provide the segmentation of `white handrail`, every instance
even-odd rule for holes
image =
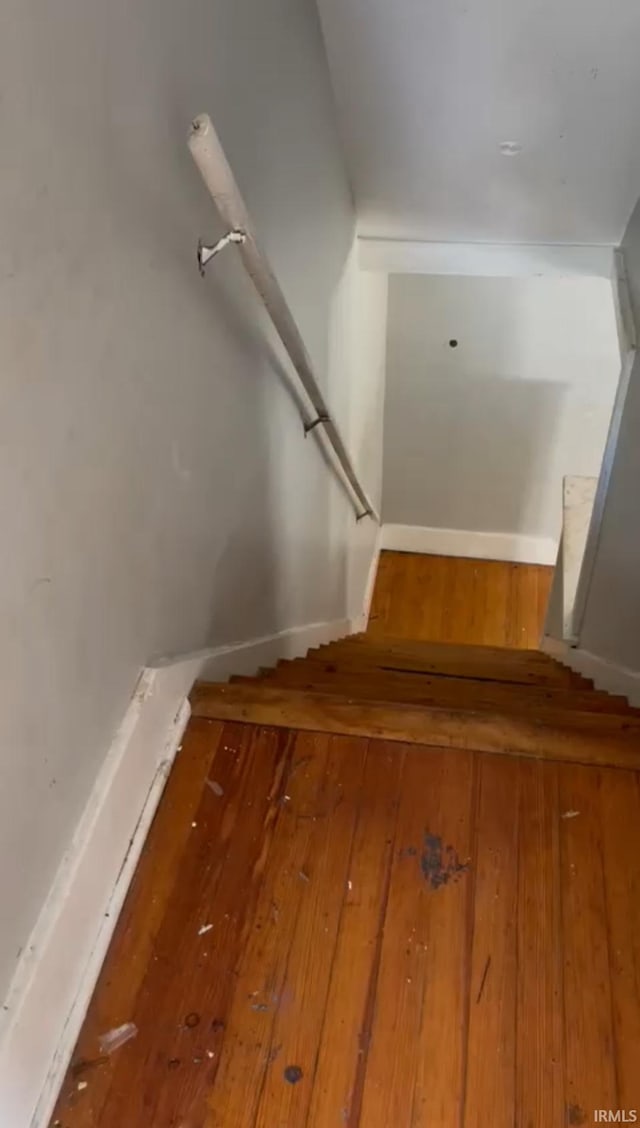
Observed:
[[[358,503],[356,510],[358,517],[370,516],[379,523],[378,513],[361,485],[337,426],[333,420],[314,374],[310,358],[281,288],[257,242],[248,213],[231,169],[209,115],[201,114],[192,121],[188,142],[191,153],[224,223],[229,226],[229,233],[214,247],[199,246],[199,261],[201,268],[224,246],[235,243],[245,267],[272,320],[274,326],[290,358],[316,414],[316,419],[304,425],[307,432],[321,425]]]

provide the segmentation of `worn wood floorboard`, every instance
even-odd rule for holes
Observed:
[[[460,1097],[462,1052],[463,956],[465,930],[463,877],[469,858],[469,837],[473,760],[467,753],[450,756],[440,750],[422,754],[407,748],[387,909],[376,989],[375,1018],[364,1073],[363,1101],[356,1124],[380,1128],[390,1124],[425,1125],[453,1120]],[[448,878],[447,896],[436,896]],[[422,800],[418,805],[412,797],[419,794]]]
[[[593,1121],[593,1109],[614,1109],[618,1108],[617,1069],[613,1024],[613,1005],[606,890],[607,879],[615,881],[615,874],[605,875],[603,863],[603,832],[599,796],[601,776],[593,769],[561,765],[559,769],[562,920],[564,970],[565,1086],[568,1124],[585,1124]],[[626,784],[633,786],[629,777]]]
[[[471,950],[467,1002],[467,1064],[464,1091],[464,1128],[483,1128],[488,1122],[495,1128],[511,1128],[514,1122],[515,1086],[517,947],[517,867],[519,818],[518,761],[514,758],[504,763],[487,755],[480,763],[478,804],[475,830],[473,914],[469,923],[471,934]]]
[[[301,886],[300,903],[281,992],[282,1004],[275,1009],[269,1056],[271,1066],[266,1074],[256,1118],[256,1128],[270,1128],[275,1124],[303,1124],[307,1121],[320,1039],[341,914],[348,890],[349,872],[368,742],[361,740],[343,741],[333,738],[331,742],[326,783],[310,821],[312,830],[300,873],[292,875]],[[297,1084],[283,1083],[283,1070],[299,1067],[303,1076]],[[297,818],[294,808],[291,817]]]
[[[355,832],[331,973],[330,985],[320,1033],[308,1118],[309,1128],[323,1128],[330,1123],[357,1125],[362,1102],[362,1092],[376,999],[380,951],[387,908],[391,860],[395,852],[399,801],[405,755],[401,747],[372,741],[369,745]]]
[[[410,972],[411,988],[414,982],[421,1003],[410,1123],[425,1128],[434,1123],[457,1123],[460,1114],[465,1058],[464,1017],[466,1001],[465,959],[467,934],[466,915],[476,781],[477,760],[469,753],[459,752],[452,756],[440,750],[434,758],[432,777],[424,793],[424,808],[419,833],[417,858],[410,855],[414,868],[419,864],[421,902],[419,921],[411,943],[407,943],[414,965]],[[414,750],[412,756],[414,762],[424,757]],[[435,895],[447,886],[445,898]]]
[[[273,1038],[275,1020],[280,1009],[292,1003],[285,993],[285,983],[298,920],[306,891],[300,875],[308,852],[318,840],[317,824],[313,817],[299,818],[302,812],[312,813],[326,803],[331,739],[323,734],[296,737],[290,768],[278,796],[273,838],[259,850],[264,869],[253,910],[247,917],[246,927],[236,946],[233,968],[233,986],[223,1018],[225,1025],[218,1062],[215,1090],[208,1095],[207,1125],[255,1124],[270,1069],[275,1065],[278,1045]]]
[[[605,876],[606,909],[608,924],[608,952],[612,997],[612,1021],[616,1064],[617,1098],[621,1109],[634,1109],[639,1100],[638,1066],[640,1043],[640,823],[637,790],[631,785],[628,775],[606,772],[601,777],[600,793],[602,828],[603,869]]]
[[[513,648],[536,648],[539,644],[554,569],[546,566],[434,556],[386,551],[381,553],[380,562],[367,634],[372,640],[388,636],[446,642],[491,645]]]
[[[533,762],[519,761],[519,843],[518,866],[517,958],[515,1062],[515,1124],[527,1126],[564,1124],[565,1116],[563,1093],[564,1069],[563,1016],[561,1004],[563,990],[560,885],[560,830],[557,768],[553,765],[542,766]]]

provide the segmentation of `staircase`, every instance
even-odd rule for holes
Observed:
[[[235,677],[227,684],[199,683],[192,694],[193,716],[204,718],[406,742],[442,748],[454,748],[595,765],[640,768],[640,714],[622,698],[594,690],[592,683],[540,651],[378,638],[355,635],[310,651],[305,658],[280,662],[274,669],[264,670],[256,677]]]
[[[328,1128],[536,1126],[593,1123],[594,1110],[640,1108],[637,1061],[640,1003],[637,969],[640,949],[640,716],[621,698],[598,691],[581,675],[535,649],[506,649],[506,640],[539,638],[549,578],[530,567],[487,562],[383,557],[368,635],[344,638],[251,677],[236,677],[226,684],[196,684],[191,717],[148,839],[52,1120],[66,1128],[146,1128],[153,1125]],[[138,1033],[112,1056],[101,1052],[99,1035],[124,1023],[133,1023]]]

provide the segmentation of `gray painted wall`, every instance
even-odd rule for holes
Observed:
[[[395,275],[390,278],[383,481],[383,521],[390,523],[478,532],[492,532],[558,539],[561,527],[563,474],[596,475],[599,469],[620,367],[618,342],[610,282],[603,278],[498,278]]]
[[[591,581],[587,597],[580,638],[580,646],[599,657],[635,671],[640,672],[640,359],[637,358],[629,380],[596,552]],[[623,245],[631,298],[636,324],[640,326],[640,201],[629,222],[623,241]]]
[[[0,933],[0,982],[6,984],[90,791],[103,756],[127,705],[140,666],[154,657],[252,637],[345,614],[347,574],[344,543],[352,512],[312,442],[303,440],[296,408],[281,381],[281,354],[232,251],[217,261],[205,283],[198,278],[194,255],[197,237],[220,234],[213,206],[185,147],[190,116],[211,112],[250,209],[320,372],[325,372],[332,297],[353,237],[353,208],[334,126],[333,103],[313,0],[111,0],[6,0],[0,40],[2,171],[0,180],[0,506],[3,521],[0,578],[0,876],[4,923]],[[328,392],[344,418],[348,390],[336,383]]]

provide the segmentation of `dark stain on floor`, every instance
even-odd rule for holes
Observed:
[[[421,869],[425,879],[432,889],[436,890],[452,881],[458,880],[469,868],[469,862],[461,862],[455,849],[449,845],[444,846],[441,836],[425,832],[424,845],[420,860]]]
[[[291,1084],[295,1084],[301,1080],[303,1076],[303,1071],[301,1067],[297,1065],[289,1065],[284,1070],[284,1079]]]

